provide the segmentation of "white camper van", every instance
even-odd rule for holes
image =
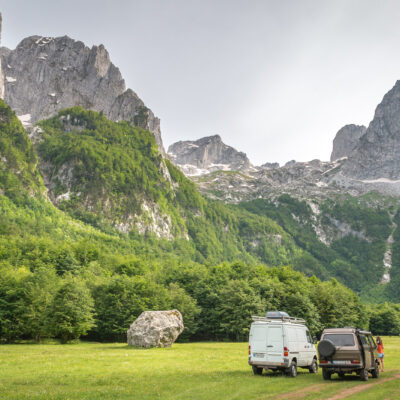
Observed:
[[[290,317],[287,313],[278,311],[276,312],[267,312],[266,317],[262,317],[252,316],[253,322],[251,326],[249,338],[249,363],[252,367],[254,374],[260,375],[264,369],[280,370],[284,372],[289,376],[297,377],[297,367],[306,368],[312,373],[318,372],[317,355],[313,340],[303,319]]]

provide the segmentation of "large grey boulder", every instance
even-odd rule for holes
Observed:
[[[156,347],[170,347],[182,332],[184,328],[182,315],[178,310],[174,309],[173,310],[161,311],[145,311],[133,322],[127,332],[127,337],[128,345],[145,348]]]

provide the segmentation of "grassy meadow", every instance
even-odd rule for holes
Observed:
[[[336,374],[330,382],[323,381],[321,373],[314,375],[305,370],[299,370],[299,375],[295,379],[269,372],[259,376],[254,376],[247,362],[247,343],[200,343],[174,344],[171,348],[142,350],[131,348],[124,344],[88,343],[61,345],[56,343],[42,344],[0,345],[0,399],[7,399],[168,399],[292,399],[339,399],[343,398],[360,399],[400,399],[400,337],[384,337],[386,361],[385,371],[378,380],[370,378],[367,383],[361,382],[356,377],[349,377],[339,381]]]

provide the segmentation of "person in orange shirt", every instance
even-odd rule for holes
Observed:
[[[379,335],[376,339],[378,355],[381,369],[381,372],[384,372],[384,348],[382,340]]]

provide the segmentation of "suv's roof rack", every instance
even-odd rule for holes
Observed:
[[[294,317],[290,317],[282,316],[278,318],[271,318],[259,316],[252,316],[252,320],[254,321],[263,322],[281,322],[279,321],[285,322],[289,322],[291,323],[305,325],[306,321],[303,319]]]

